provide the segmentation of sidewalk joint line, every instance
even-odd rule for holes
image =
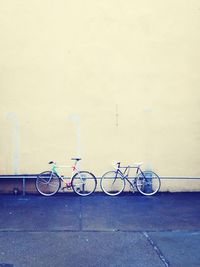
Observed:
[[[148,234],[147,232],[143,232],[143,234],[146,238],[150,244],[153,248],[156,253],[159,257],[160,259],[166,267],[169,267],[170,265],[168,261],[165,257],[161,251],[152,239]]]

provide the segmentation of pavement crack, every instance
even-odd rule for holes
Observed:
[[[166,267],[169,267],[170,265],[169,261],[167,260],[159,248],[152,239],[147,232],[143,232],[143,234],[146,238],[150,244],[153,248],[156,253],[159,257],[160,259]]]

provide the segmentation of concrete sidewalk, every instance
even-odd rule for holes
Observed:
[[[84,266],[88,267],[97,266],[114,266],[155,267],[160,266],[191,267],[200,266],[200,193],[161,193],[151,197],[147,197],[135,194],[126,194],[116,197],[109,197],[102,194],[95,194],[89,197],[78,197],[67,193],[50,197],[44,197],[37,195],[18,196],[0,195],[0,267],[52,267],[57,266],[61,267],[71,266],[75,267]]]

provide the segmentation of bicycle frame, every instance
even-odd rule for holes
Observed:
[[[143,172],[140,167],[140,165],[134,166],[126,166],[124,167],[120,166],[120,163],[117,163],[116,177],[117,179],[118,172],[122,178],[122,179],[126,179],[124,180],[128,181],[128,182],[131,186],[132,184],[129,179],[130,178],[129,175],[131,169],[136,169],[136,175],[141,174],[145,179],[145,176]],[[121,169],[125,169],[124,170],[122,173]],[[135,181],[136,178],[137,177],[133,177]]]
[[[145,195],[149,195],[147,196],[153,195],[159,191],[160,187],[160,179],[158,175],[154,172],[150,170],[146,170],[142,171],[141,167],[142,163],[136,163],[131,166],[130,165],[126,166],[120,166],[120,162],[114,164],[114,166],[115,170],[108,171],[102,175],[101,182],[100,181],[101,188],[107,195],[114,196],[118,195],[123,192],[124,189],[126,189],[126,180],[130,186],[130,190],[134,192],[137,190],[142,194]],[[135,175],[130,175],[129,177],[130,171],[133,169],[137,170],[136,171]]]
[[[72,158],[73,161],[75,161],[73,165],[70,166],[66,165],[60,166],[62,165],[57,165],[56,162],[50,161],[49,164],[52,164],[51,169],[52,170],[45,171],[39,174],[36,180],[36,187],[39,193],[46,196],[50,196],[56,194],[61,188],[64,192],[64,189],[71,189],[77,194],[81,196],[87,196],[94,192],[96,188],[97,184],[97,182],[96,178],[91,172],[80,170],[79,166],[77,166],[79,160],[80,162],[81,158]],[[72,170],[71,177],[63,175],[60,175],[64,173],[65,172],[60,173],[59,168],[69,168]],[[64,184],[61,183],[63,182]]]
[[[71,182],[73,177],[76,173],[80,173],[80,172],[77,166],[77,162],[76,160],[75,164],[71,165],[58,165],[54,162],[52,161],[53,162],[49,162],[49,164],[53,164],[51,168],[51,170],[52,174],[56,174],[67,186],[71,186]],[[72,170],[71,173],[71,177],[67,178],[69,177],[61,175],[58,171],[59,168],[70,168]],[[80,174],[81,179],[82,181],[82,178]],[[69,180],[69,182],[66,181]],[[83,180],[82,182],[84,183]]]

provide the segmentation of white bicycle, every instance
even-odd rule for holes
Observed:
[[[66,186],[61,189],[65,189],[64,188],[70,189],[72,188],[75,193],[81,196],[87,196],[91,194],[95,191],[97,185],[97,181],[95,176],[90,172],[86,171],[80,171],[77,165],[78,161],[82,160],[80,159],[82,158],[72,158],[72,160],[76,162],[71,166],[58,166],[53,160],[48,163],[52,165],[51,170],[52,171],[45,171],[39,174],[36,180],[36,188],[39,193],[45,196],[51,196],[55,194],[60,190],[61,186],[61,181],[63,181],[64,182]],[[58,168],[71,168],[72,172],[71,177],[69,178],[65,176],[60,175],[58,171]]]

